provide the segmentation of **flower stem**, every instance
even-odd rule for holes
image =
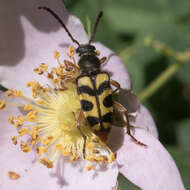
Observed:
[[[183,52],[177,52],[174,50],[168,47],[164,44],[158,41],[154,40],[151,39],[151,38],[147,38],[149,39],[146,39],[145,44],[149,46],[153,46],[156,50],[160,52],[166,56],[175,60],[175,63],[171,65],[164,71],[154,80],[138,95],[138,99],[141,101],[143,101],[149,98],[150,97],[162,87],[170,78],[174,76],[174,75],[185,63],[189,62],[190,58],[190,51],[188,50],[187,50]]]
[[[175,62],[177,63],[173,64],[170,66],[164,71],[154,80],[143,90],[143,92],[138,95],[138,99],[141,101],[145,101],[144,100],[149,98],[151,96],[160,88],[177,72],[182,65],[183,64],[179,62]]]

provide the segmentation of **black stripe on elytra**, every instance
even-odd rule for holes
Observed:
[[[98,115],[99,119],[98,117],[98,121],[100,124],[100,128],[104,128],[103,127],[101,119],[102,118],[100,106],[99,98],[97,92],[98,94],[97,90],[95,90],[95,95],[97,107]],[[96,89],[96,76],[94,76],[94,75],[90,77],[92,84],[94,89]]]
[[[77,88],[77,90],[79,95],[83,93],[85,93],[91,96],[95,96],[95,91],[91,88],[88,86],[84,85]]]
[[[99,123],[99,118],[92,116],[88,116],[87,119],[91,127],[92,126],[93,127],[95,125]]]
[[[105,97],[103,101],[103,105],[108,108],[111,107],[112,107],[113,103],[112,99],[112,95],[110,93],[109,95]]]
[[[81,105],[83,111],[89,111],[93,109],[93,105],[90,101],[86,100],[82,100],[80,101]]]
[[[102,116],[102,122],[107,122],[111,123],[112,122],[112,118],[113,112],[110,112],[106,113],[106,114]]]
[[[104,81],[104,82],[100,84],[99,88],[97,90],[98,95],[102,94],[104,91],[105,90],[108,88],[110,88],[110,84],[109,81]]]

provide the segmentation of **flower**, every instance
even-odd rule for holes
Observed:
[[[123,89],[129,89],[121,91],[122,104],[127,104],[129,109],[136,111],[136,117],[134,117],[133,125],[139,127],[134,129],[136,138],[149,146],[145,148],[134,143],[128,135],[124,133],[123,129],[117,127],[113,127],[109,139],[109,145],[113,151],[117,151],[117,160],[118,166],[114,163],[101,171],[94,173],[94,171],[81,171],[82,163],[73,164],[63,157],[55,162],[53,169],[48,169],[41,164],[34,162],[37,158],[32,149],[27,155],[19,150],[20,148],[12,144],[10,138],[18,135],[16,130],[8,124],[7,120],[10,115],[24,113],[23,111],[7,104],[7,109],[1,112],[0,119],[1,123],[0,128],[0,148],[1,154],[0,159],[1,163],[0,168],[0,187],[4,190],[8,190],[13,188],[17,190],[28,189],[70,189],[111,189],[116,183],[118,170],[126,177],[141,188],[146,190],[153,189],[173,189],[179,190],[184,189],[179,173],[171,157],[157,139],[157,134],[155,126],[151,116],[144,106],[139,105],[134,96],[130,93],[131,83],[129,76],[124,66],[119,58],[110,50],[99,43],[94,44],[102,55],[108,57],[108,64],[105,65],[104,69],[112,72],[112,78],[118,81]],[[6,38],[1,36],[1,46],[7,51],[2,53],[0,72],[0,80],[2,84],[11,89],[18,89],[22,90],[25,96],[30,97],[30,90],[25,87],[25,82],[32,80],[39,81],[45,85],[46,81],[30,72],[34,68],[38,68],[39,62],[51,63],[54,68],[54,59],[51,54],[54,50],[58,50],[62,54],[66,52],[68,47],[72,43],[70,39],[63,29],[58,26],[56,22],[50,22],[51,16],[42,12],[35,11],[38,6],[42,4],[35,0],[26,3],[24,0],[16,10],[14,5],[3,1],[1,3],[5,13],[9,15],[8,10],[12,13],[12,20],[9,22],[2,19],[3,29],[7,29],[6,34]],[[56,11],[59,15],[63,15],[64,21],[72,34],[81,43],[87,42],[87,36],[79,20],[75,17],[69,15],[60,1],[44,1],[42,3]],[[26,144],[22,143],[21,148],[27,152],[29,147]],[[11,44],[13,45],[6,49],[6,44]],[[22,117],[18,117],[18,121],[22,123]],[[23,95],[17,91],[13,91],[18,95]],[[56,53],[55,57],[58,58],[59,54]],[[0,104],[4,107],[3,100]],[[35,96],[35,89],[32,94]],[[34,71],[39,72],[39,68]],[[128,101],[132,102],[130,106]],[[33,116],[33,113],[27,117]],[[21,134],[26,131],[20,131]],[[16,139],[12,138],[14,143]],[[12,31],[15,31],[13,36]],[[18,102],[12,102],[17,104]]]

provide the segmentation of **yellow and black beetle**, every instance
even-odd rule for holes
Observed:
[[[124,114],[126,121],[127,134],[138,144],[146,146],[146,145],[140,142],[131,134],[130,129],[129,119],[128,112],[122,105],[117,102],[113,102],[112,98],[112,94],[116,92],[120,87],[119,83],[115,81],[111,80],[108,72],[101,71],[101,64],[105,62],[106,58],[104,57],[101,59],[98,58],[95,46],[91,45],[91,43],[94,38],[99,21],[102,16],[102,12],[100,12],[96,20],[93,32],[88,44],[80,44],[77,40],[73,38],[71,34],[65,25],[59,17],[50,9],[46,7],[39,7],[39,9],[43,9],[51,13],[63,27],[74,43],[78,45],[76,52],[80,58],[78,64],[80,68],[80,74],[76,80],[78,96],[80,97],[81,109],[80,113],[77,119],[78,127],[82,135],[83,135],[80,129],[80,123],[81,117],[85,117],[89,124],[93,132],[98,136],[105,142],[111,127],[113,115],[113,108],[120,112]],[[112,93],[111,85],[115,86],[116,88]]]

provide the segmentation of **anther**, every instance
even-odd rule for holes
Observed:
[[[89,171],[95,168],[93,167],[95,166],[89,165],[87,167],[86,165],[86,170]]]
[[[39,159],[40,163],[41,163],[47,167],[48,168],[53,168],[53,162],[47,158],[41,158],[43,159]]]
[[[14,145],[15,145],[19,142],[17,142],[18,136],[12,136],[11,139]]]
[[[8,173],[8,177],[12,180],[16,180],[20,178],[21,177],[20,174],[17,173],[12,171],[9,171]]]
[[[69,46],[67,54],[70,58],[73,58],[75,51],[74,47],[73,46]]]
[[[20,146],[22,151],[26,153],[30,152],[30,148],[28,144],[26,142],[22,141],[21,142]]]
[[[59,59],[60,57],[60,53],[59,52],[55,50],[54,53],[54,57],[55,59]]]
[[[0,100],[0,109],[4,109],[6,106],[5,100]]]

